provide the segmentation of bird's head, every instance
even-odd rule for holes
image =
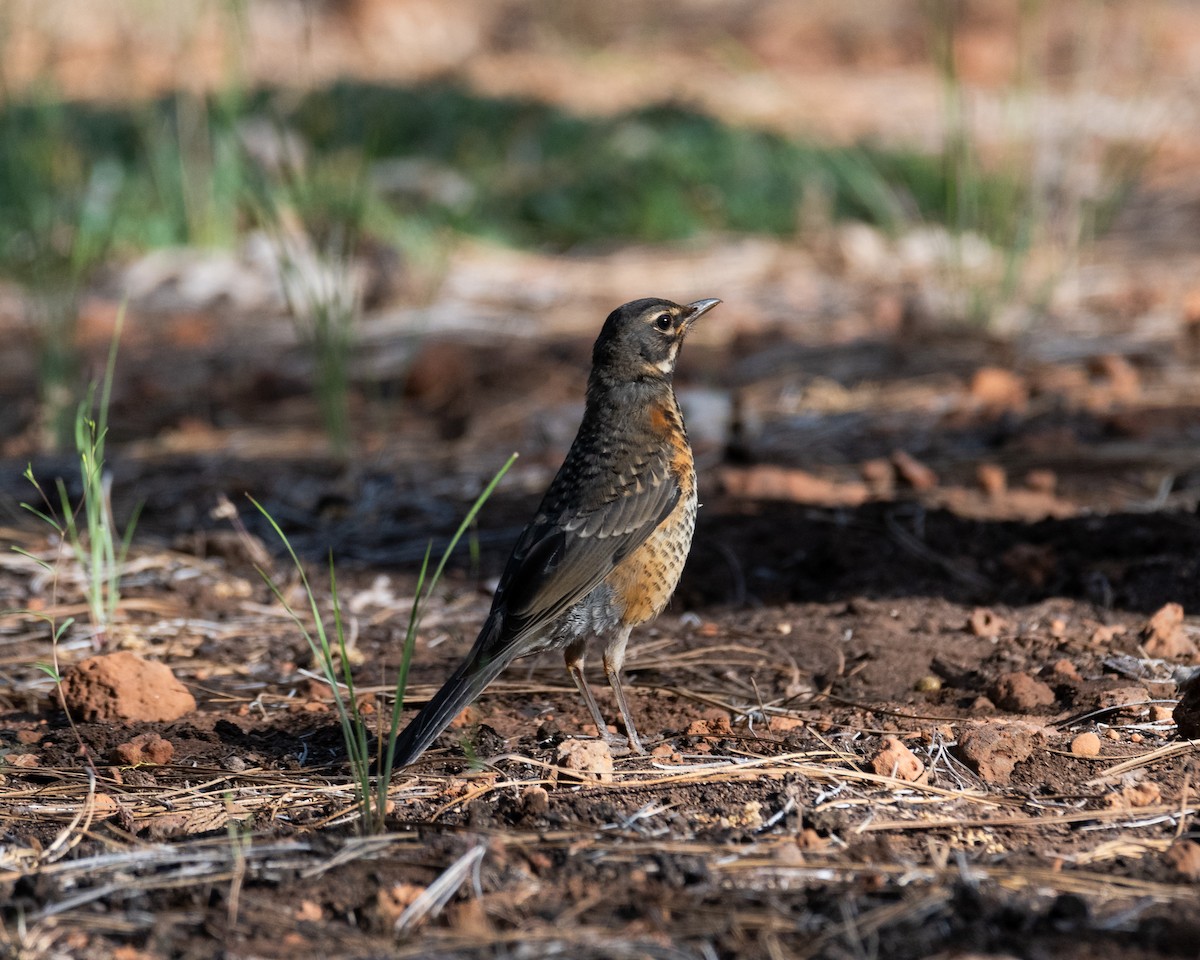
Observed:
[[[629,302],[613,311],[606,320],[593,351],[593,377],[611,381],[671,380],[680,347],[691,326],[698,318],[722,301],[718,299],[703,299],[684,305],[663,299],[650,298]]]

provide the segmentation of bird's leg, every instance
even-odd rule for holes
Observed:
[[[577,641],[566,648],[564,656],[566,668],[580,693],[597,727],[598,736],[605,741],[610,740],[606,722],[588,685],[584,675],[583,666],[586,653],[586,641]]]
[[[629,748],[633,752],[643,756],[646,752],[640,741],[622,686],[620,675],[630,631],[625,628],[609,645],[604,651],[603,660],[606,677],[616,699],[625,729]]]

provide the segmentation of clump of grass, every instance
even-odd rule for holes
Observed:
[[[365,833],[379,833],[385,828],[388,788],[394,767],[396,745],[404,703],[410,664],[424,607],[435,591],[451,554],[516,458],[515,452],[489,481],[460,524],[435,568],[430,572],[432,542],[427,549],[419,572],[394,689],[392,710],[372,765],[369,721],[364,714],[352,674],[332,555],[329,564],[332,623],[327,625],[303,565],[284,532],[264,506],[250,498],[283,544],[299,577],[308,602],[308,614],[313,627],[288,602],[276,581],[260,567],[258,571],[274,595],[301,631],[326,680],[330,684],[360,808],[360,822]]]
[[[78,506],[73,506],[64,480],[60,476],[55,482],[56,497],[52,498],[36,478],[31,464],[27,466],[23,476],[34,486],[42,501],[42,508],[25,503],[21,505],[47,523],[71,550],[81,570],[95,645],[99,647],[109,642],[120,598],[120,579],[138,516],[136,509],[118,540],[111,505],[110,478],[105,469],[105,452],[108,429],[108,413],[117,353],[124,317],[123,307],[119,313],[98,395],[94,383],[76,410],[74,436],[82,495]]]
[[[361,316],[364,291],[356,260],[369,210],[366,170],[361,161],[344,164],[319,164],[315,170],[289,164],[280,167],[269,182],[266,176],[253,181],[253,202],[257,220],[271,238],[278,263],[280,283],[298,335],[313,361],[315,391],[322,420],[335,456],[347,456],[351,450],[350,371]]]

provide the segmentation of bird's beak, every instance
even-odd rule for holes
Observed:
[[[723,301],[715,299],[703,299],[688,304],[682,317],[683,325],[689,327],[697,319]]]

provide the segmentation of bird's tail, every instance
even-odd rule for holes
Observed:
[[[412,764],[448,726],[461,710],[474,700],[512,661],[513,656],[505,651],[491,655],[487,651],[495,646],[495,638],[500,626],[500,617],[493,617],[488,621],[470,653],[433,697],[408,724],[396,740],[393,770]]]

